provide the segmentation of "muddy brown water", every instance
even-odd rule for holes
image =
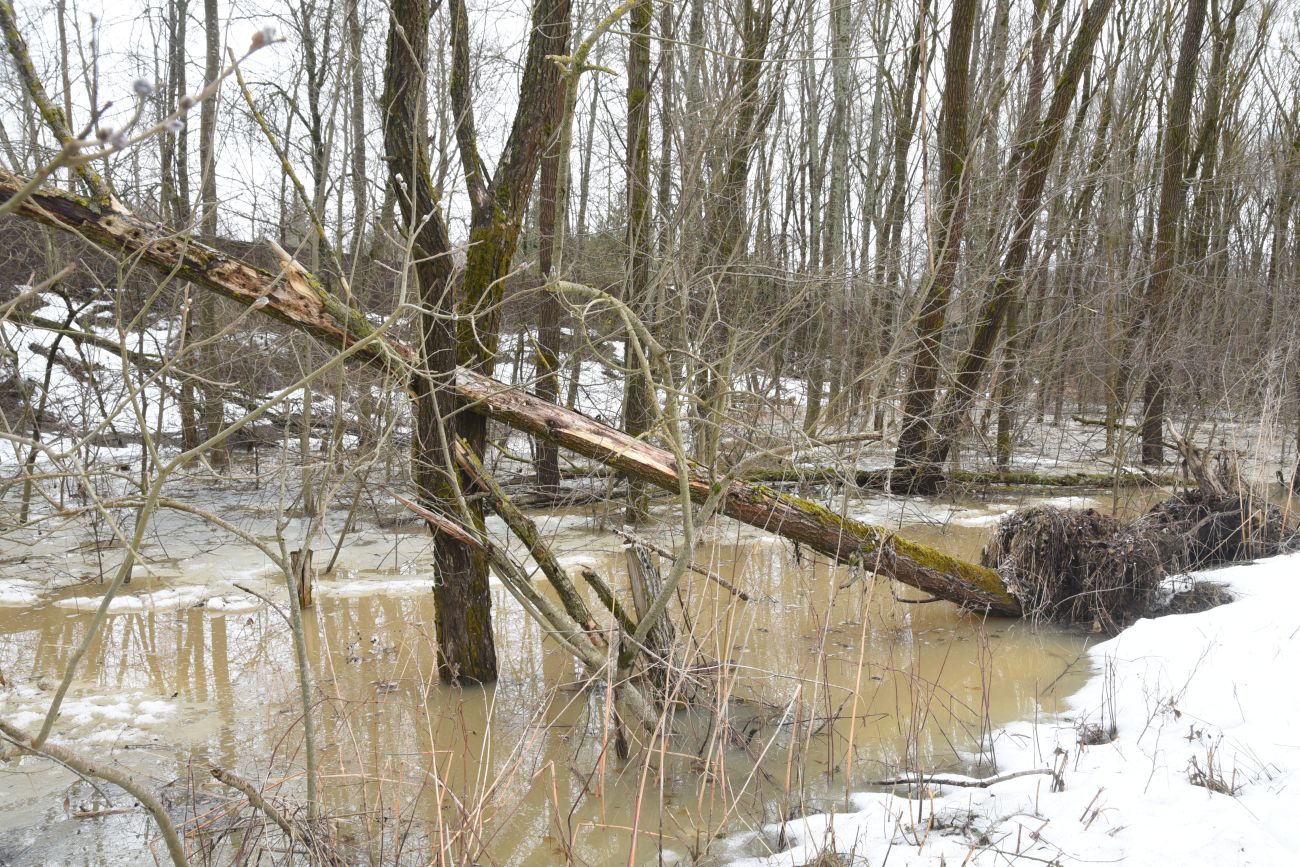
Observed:
[[[700,561],[752,594],[742,602],[700,576],[691,576],[681,589],[690,622],[679,622],[710,700],[670,716],[668,730],[625,762],[615,756],[602,689],[583,689],[575,664],[498,586],[493,593],[501,679],[484,689],[446,687],[435,678],[432,599],[410,569],[361,568],[322,582],[316,608],[306,616],[313,676],[321,698],[317,706],[324,804],[350,862],[532,865],[714,863],[715,838],[793,814],[834,808],[871,781],[911,769],[987,772],[996,766],[996,727],[1035,713],[1056,711],[1088,674],[1082,655],[1089,637],[1076,631],[1005,621],[982,622],[945,603],[920,603],[914,591],[811,560],[781,542],[738,531],[720,533],[700,551]],[[114,614],[87,656],[58,731],[67,743],[132,769],[164,791],[178,818],[211,831],[230,823],[229,803],[207,778],[207,762],[234,770],[290,802],[302,798],[300,707],[288,633],[279,611],[246,598],[247,607],[143,608]],[[106,812],[98,796],[46,761],[28,758],[0,770],[0,863],[138,864],[150,830],[139,812]],[[83,587],[31,608],[0,608],[0,671],[25,686],[0,708],[33,728],[71,651],[89,624],[90,613],[66,607],[71,596],[95,595]],[[999,507],[970,504],[975,526],[897,518],[906,536],[975,559]],[[614,582],[623,579],[622,557],[607,535],[591,534],[587,560]],[[273,864],[276,839],[259,839]],[[238,844],[227,839],[218,862]]]

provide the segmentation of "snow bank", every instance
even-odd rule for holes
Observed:
[[[249,595],[230,594],[232,595],[210,597],[206,600],[205,609],[211,613],[223,615],[245,613],[260,610],[265,604],[262,599]]]
[[[1118,637],[1090,649],[1096,675],[1071,701],[1069,714],[1018,723],[1001,730],[995,742],[997,765],[1003,774],[1037,768],[1060,769],[1065,789],[1054,793],[1051,774],[1022,776],[983,788],[931,786],[933,798],[874,793],[855,795],[849,812],[800,819],[727,841],[724,855],[747,867],[808,864],[828,848],[871,864],[910,865],[1078,864],[1289,865],[1300,863],[1300,700],[1292,679],[1300,668],[1300,555],[1291,555],[1205,574],[1228,585],[1238,601],[1207,612],[1140,621]]]

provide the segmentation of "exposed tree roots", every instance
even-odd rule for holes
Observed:
[[[1011,593],[1021,601],[1026,616],[1070,623],[1091,623],[1095,629],[1114,633],[1138,617],[1169,612],[1169,599],[1161,600],[1160,585],[1167,575],[1279,553],[1290,547],[1280,511],[1239,483],[1229,464],[1221,459],[1213,467],[1202,455],[1190,452],[1189,468],[1202,486],[1166,499],[1132,522],[1123,523],[1093,510],[1064,510],[1040,505],[1013,513],[1003,520],[981,556],[981,565],[999,571]],[[1213,595],[1218,604],[1227,600],[1226,592]]]

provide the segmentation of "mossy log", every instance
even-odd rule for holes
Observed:
[[[840,562],[872,570],[935,596],[977,610],[1012,616],[1019,616],[1022,607],[996,572],[905,539],[886,529],[849,519],[807,500],[762,485],[735,480],[716,481],[694,468],[679,468],[667,452],[589,418],[463,368],[450,383],[439,381],[436,386],[453,388],[480,413],[612,467],[642,481],[677,493],[681,474],[686,471],[691,499],[702,503],[717,483],[727,486],[719,510],[733,519],[775,533]],[[256,309],[351,355],[354,361],[373,363],[402,378],[418,372],[418,352],[378,330],[365,316],[342,302],[296,262],[285,259],[278,274],[253,267],[157,223],[139,218],[115,203],[95,204],[77,196],[47,187],[30,196],[20,196],[26,181],[0,168],[0,204],[20,197],[12,213],[83,236],[100,246],[127,254],[140,262]]]
[[[1079,415],[1072,415],[1071,420],[1079,424],[1087,426],[1108,427],[1113,427],[1118,430],[1122,430],[1134,433],[1140,432],[1140,426],[1127,423],[1123,423],[1100,418],[1090,418]]]
[[[1177,476],[1154,474],[1125,469],[1117,473],[1043,473],[1027,471],[950,471],[943,476],[946,484],[970,487],[1023,487],[1103,489],[1152,486],[1171,486],[1182,482]],[[855,470],[830,466],[826,467],[776,467],[755,469],[744,473],[743,480],[759,483],[853,484],[862,489],[882,490],[888,488],[890,469]]]
[[[889,530],[843,517],[811,501],[759,484],[737,480],[714,480],[692,468],[686,469],[691,500],[703,503],[717,483],[726,486],[718,510],[736,520],[776,534],[844,563],[861,566],[936,596],[972,608],[1008,615],[1020,615],[1020,605],[996,572],[905,539]],[[455,388],[475,411],[669,491],[679,491],[680,471],[671,453],[577,413],[547,402],[465,368],[457,370]]]
[[[1135,470],[1123,469],[1119,472],[1103,473],[1040,473],[1028,471],[996,471],[992,472],[950,471],[944,475],[949,484],[972,486],[1040,487],[1057,488],[1063,487],[1103,489],[1130,487],[1161,486],[1172,486],[1183,482],[1178,476],[1164,474],[1153,474]]]

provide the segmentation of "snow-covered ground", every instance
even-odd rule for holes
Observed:
[[[1052,773],[1022,775],[981,788],[931,784],[927,792],[901,785],[894,793],[872,792],[855,795],[845,811],[772,825],[728,841],[728,858],[746,867],[811,864],[824,852],[835,851],[849,864],[1004,865],[1060,864],[1289,865],[1300,863],[1300,707],[1294,677],[1300,666],[1300,555],[1289,555],[1199,575],[1227,585],[1237,601],[1205,612],[1140,621],[1117,637],[1090,649],[1095,675],[1071,700],[1068,714],[1019,722],[1001,730],[994,743],[999,775],[1050,768]]]
[[[45,447],[58,454],[74,448],[82,437],[87,437],[85,463],[126,464],[138,458],[138,446],[109,446],[112,436],[97,444],[88,442],[90,432],[106,434],[111,430],[117,435],[139,435],[142,422],[150,431],[179,429],[179,415],[174,403],[156,381],[150,378],[134,402],[128,389],[121,355],[91,343],[57,339],[53,330],[6,321],[3,325],[5,340],[15,348],[14,371],[32,390],[33,402],[44,402],[45,414],[57,422],[46,422]],[[177,341],[178,321],[164,318],[157,325],[130,332],[128,338],[121,339],[112,316],[111,301],[100,297],[84,307],[48,291],[37,296],[41,304],[31,315],[60,324],[74,316],[82,329],[111,342],[123,341],[123,349],[155,357],[165,356]],[[26,451],[8,437],[0,437],[0,467],[21,463]],[[50,365],[48,354],[57,345],[59,362]],[[37,466],[49,466],[45,455],[38,455]],[[48,390],[41,394],[48,368]],[[86,385],[93,378],[97,389],[93,390]]]

